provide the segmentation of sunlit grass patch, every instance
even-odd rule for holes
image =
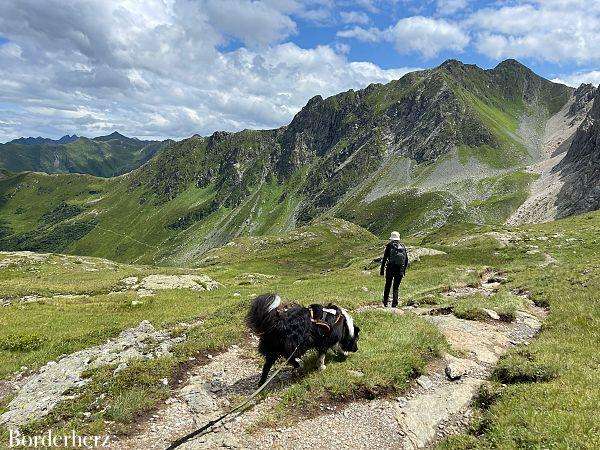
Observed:
[[[519,297],[505,290],[501,291],[490,296],[485,296],[481,294],[476,294],[471,296],[460,298],[452,302],[453,312],[457,317],[470,320],[484,320],[489,319],[489,314],[484,310],[491,310],[497,313],[502,321],[510,322],[515,319],[517,309],[523,306],[522,301]]]
[[[539,260],[526,264],[511,263],[511,285],[528,288],[534,303],[550,307],[550,314],[545,320],[540,334],[525,348],[519,346],[510,350],[499,362],[493,375],[507,386],[497,395],[493,395],[469,433],[477,440],[468,439],[470,447],[440,447],[445,448],[500,448],[507,449],[536,448],[564,448],[595,449],[600,447],[600,433],[597,416],[597,406],[600,402],[598,344],[600,340],[600,307],[598,300],[600,273],[598,226],[600,216],[597,212],[550,223],[519,228],[529,243],[535,243],[541,252],[548,252],[560,262],[550,266],[540,266]],[[518,245],[523,254],[527,247]]]
[[[521,348],[502,357],[495,368],[493,374],[494,379],[503,383],[537,382],[544,381],[548,381],[555,377],[557,372],[556,368],[543,363],[535,359],[534,355],[525,349]]]
[[[450,435],[445,439],[437,446],[437,450],[470,450],[478,448],[478,441],[476,437],[468,434],[462,434]]]
[[[6,377],[23,366],[34,370],[49,361],[78,350],[100,344],[117,335],[125,329],[136,326],[144,320],[149,320],[156,328],[171,327],[180,322],[192,322],[197,319],[207,318],[208,322],[219,320],[219,310],[228,304],[233,305],[240,301],[226,287],[223,291],[197,292],[184,289],[157,291],[154,296],[141,298],[133,291],[96,295],[85,298],[60,298],[39,302],[10,305],[1,309],[0,324],[0,378]],[[228,330],[231,341],[239,336],[243,326],[239,319],[237,329],[224,318],[223,328]],[[210,337],[217,345],[220,333]],[[248,297],[248,288],[241,291]]]

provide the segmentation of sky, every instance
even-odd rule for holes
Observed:
[[[207,135],[218,130],[234,131],[246,128],[272,128],[287,124],[309,99],[318,94],[325,97],[349,89],[360,89],[373,82],[384,83],[417,69],[435,67],[450,57],[488,69],[507,58],[515,58],[547,78],[577,87],[581,82],[600,84],[600,0],[563,0],[497,1],[454,0],[113,0],[0,0],[0,143],[22,136],[59,137],[66,134],[97,136],[116,131],[141,138],[183,138],[196,134]]]

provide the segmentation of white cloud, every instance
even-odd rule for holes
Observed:
[[[217,29],[227,35],[237,38],[247,45],[266,45],[283,39],[296,32],[296,24],[290,17],[273,7],[259,1],[235,0],[207,0],[204,4],[203,11],[207,14],[209,22]]]
[[[142,137],[185,137],[195,133],[208,134],[215,130],[237,130],[245,128],[269,128],[286,124],[308,99],[317,94],[326,96],[352,88],[361,88],[372,82],[386,82],[401,76],[411,69],[384,70],[371,63],[349,62],[346,58],[347,46],[335,48],[325,45],[305,50],[294,44],[279,42],[296,31],[295,16],[332,7],[328,0],[296,1],[275,1],[227,0],[226,9],[216,10],[217,0],[128,1],[90,0],[75,2],[24,0],[19,2],[0,2],[0,29],[10,42],[0,46],[0,142],[23,135],[59,136],[66,133],[97,135],[117,129],[125,134]],[[233,39],[247,45],[227,53],[221,49]]]
[[[431,18],[419,16],[415,16],[399,20],[394,27],[389,28],[386,32],[387,38],[394,43],[397,50],[401,53],[407,53],[412,51],[416,51],[427,57],[431,57],[436,56],[441,50],[447,50],[462,51],[469,42],[469,35],[454,23],[441,19],[436,20]]]
[[[479,31],[476,41],[478,51],[493,58],[518,57],[529,57],[552,62],[574,61],[578,63],[600,60],[600,2],[592,2],[580,0],[539,0],[535,2],[499,7],[482,9],[474,13],[467,21],[468,26]]]
[[[461,27],[454,23],[443,19],[436,19],[420,16],[414,16],[401,19],[394,25],[385,30],[374,28],[365,29],[357,26],[351,29],[344,30],[337,33],[338,37],[357,39],[364,42],[377,42],[384,41],[391,42],[399,53],[405,53],[416,52],[427,58],[435,57],[439,52],[446,50],[462,51],[468,44],[470,40],[469,36]]]
[[[437,0],[436,5],[438,13],[442,15],[451,15],[466,8],[469,2],[468,0]]]
[[[372,14],[423,13],[423,3],[405,0],[161,0],[21,0],[17,2],[0,1],[0,28],[3,39],[0,48],[0,142],[21,135],[57,136],[67,133],[99,134],[117,129],[129,135],[152,137],[181,137],[197,133],[206,134],[219,129],[265,128],[283,125],[315,94],[327,95],[399,77],[410,69],[384,70],[370,62],[350,62],[346,55],[351,54],[348,38],[395,47],[398,52],[431,58],[447,50],[456,54],[472,48],[496,60],[508,57],[537,59],[557,63],[557,79],[575,86],[586,80],[598,84],[597,63],[600,57],[600,1],[568,0],[538,0],[495,2],[471,14],[477,3],[466,0],[430,0],[426,5],[435,9],[434,17],[415,16],[402,18],[389,27],[373,27]],[[307,21],[317,22],[319,26],[346,23],[332,43],[304,49],[289,42]],[[466,17],[460,21],[450,17]]]
[[[551,80],[558,83],[566,84],[570,86],[577,87],[584,83],[591,84],[596,86],[600,85],[600,70],[594,70],[590,71],[578,72],[570,74],[563,74]]]
[[[341,21],[344,23],[351,23],[362,24],[364,25],[370,23],[370,18],[366,13],[358,11],[341,11],[340,14]]]
[[[372,43],[381,41],[383,39],[383,35],[382,31],[376,28],[371,28],[367,29],[357,26],[350,29],[347,29],[337,32],[337,37],[348,38],[353,38],[363,42],[370,42]]]
[[[348,44],[337,42],[334,47],[337,52],[344,55],[349,53],[351,49],[351,48]]]
[[[357,6],[366,10],[372,13],[377,13],[380,11],[379,10],[376,5],[376,0],[354,0],[354,2]]]

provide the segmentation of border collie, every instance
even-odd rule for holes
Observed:
[[[324,361],[327,350],[337,345],[344,354],[351,352],[356,352],[360,329],[355,325],[351,316],[343,309],[331,303],[324,307],[316,304],[306,307],[296,304],[282,305],[280,296],[276,294],[265,294],[257,297],[253,300],[246,318],[246,322],[249,328],[260,337],[259,352],[264,356],[265,360],[259,385],[264,383],[272,366],[279,357],[288,358],[294,353],[294,357],[290,362],[295,369],[299,369],[303,366],[300,359],[309,349],[316,349],[319,356],[319,366],[321,370],[325,369]]]

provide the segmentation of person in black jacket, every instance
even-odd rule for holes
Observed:
[[[399,232],[391,232],[390,241],[386,246],[383,258],[381,264],[380,275],[383,276],[385,270],[386,279],[384,291],[383,302],[384,307],[388,307],[390,287],[393,287],[393,292],[392,307],[397,307],[398,303],[398,297],[399,285],[405,273],[408,263],[408,256],[405,246],[400,241]]]

